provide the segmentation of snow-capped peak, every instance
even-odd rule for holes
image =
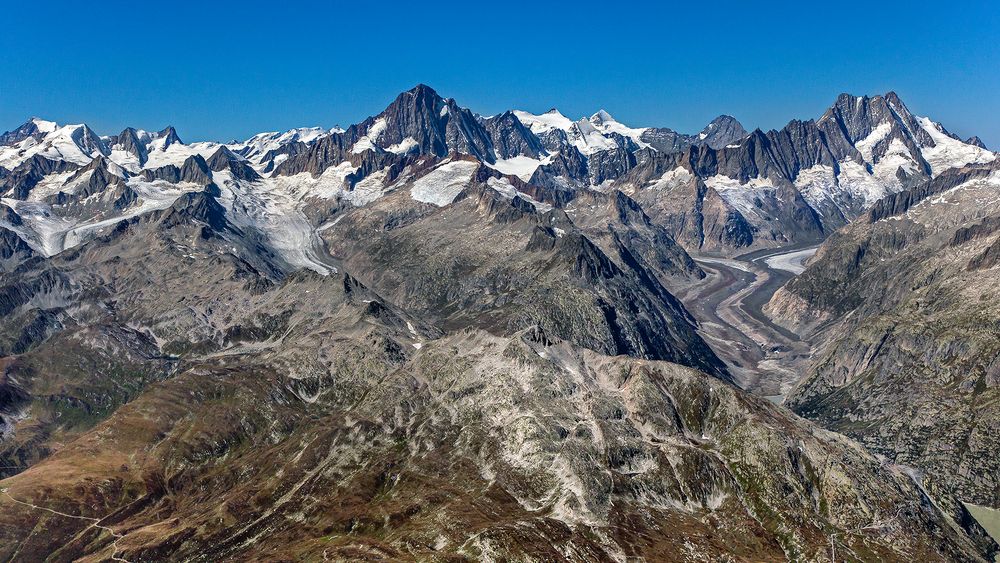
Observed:
[[[536,135],[543,134],[556,130],[560,130],[568,132],[572,129],[574,122],[565,116],[556,108],[552,108],[543,114],[537,115],[521,110],[512,110],[515,116]]]
[[[643,133],[649,128],[631,128],[617,121],[606,111],[601,109],[590,118],[588,125],[592,125],[597,130],[604,134],[609,134],[614,133],[630,139],[640,147],[646,147],[649,145],[641,139]],[[585,122],[581,119],[581,123]]]
[[[616,121],[608,112],[602,109],[597,112],[591,116],[590,120],[592,124],[598,125],[603,123],[616,122]]]
[[[286,144],[297,142],[310,143],[324,136],[335,130],[327,130],[320,127],[301,127],[282,132],[266,132],[257,134],[243,142],[242,145],[253,148],[255,153],[263,153],[269,150],[277,149]]]
[[[19,140],[10,146],[0,147],[0,165],[9,169],[37,155],[55,161],[66,161],[83,166],[99,155],[107,155],[109,152],[103,141],[86,124],[59,125],[53,122],[32,118],[29,123],[38,128],[35,133]]]
[[[50,133],[54,131],[59,128],[58,124],[56,122],[48,121],[37,117],[33,117],[28,121],[34,125],[39,133]]]
[[[605,110],[600,110],[590,117],[573,121],[554,108],[543,114],[537,115],[514,109],[513,114],[536,135],[544,136],[556,130],[565,132],[568,140],[584,154],[591,154],[617,148],[618,144],[610,134],[617,134],[630,139],[641,148],[649,145],[640,139],[646,128],[631,128],[617,121]]]
[[[184,144],[181,140],[174,127],[172,126],[168,126],[152,136],[158,148],[165,150],[172,144]]]

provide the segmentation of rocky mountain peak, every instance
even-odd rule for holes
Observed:
[[[484,120],[484,124],[491,137],[496,156],[503,159],[521,156],[536,158],[546,155],[547,151],[540,140],[518,118],[512,111],[506,111],[500,114]]]
[[[110,151],[100,137],[88,125],[84,124],[72,131],[70,136],[80,149],[86,154],[96,156],[97,154],[106,155],[110,154]]]
[[[590,117],[590,122],[596,125],[611,122],[617,122],[605,109],[601,109]]]
[[[233,176],[241,180],[250,181],[256,181],[260,179],[259,175],[244,158],[234,153],[227,146],[221,146],[216,151],[205,163],[213,171],[220,171],[227,170],[231,172]]]
[[[428,116],[435,115],[442,118],[443,108],[448,105],[448,101],[443,98],[432,88],[424,84],[418,84],[417,86],[398,95],[380,115],[399,113],[424,114]]]
[[[426,84],[422,83],[419,83],[409,90],[404,92],[397,97],[397,101],[401,97],[406,96],[425,97],[443,99],[433,88]]]
[[[490,163],[496,161],[488,132],[472,112],[459,106],[454,100],[446,100],[428,85],[420,84],[414,88],[399,95],[384,111],[374,118],[369,118],[356,129],[360,136],[359,141],[368,141],[362,145],[389,149],[391,152],[406,151],[415,146],[421,154],[433,154],[442,157],[453,151],[471,155]],[[356,146],[355,151],[360,152]]]
[[[896,107],[905,108],[904,104],[898,95],[895,91],[888,91],[883,97],[889,105]]]
[[[965,141],[966,144],[972,145],[980,148],[987,149],[988,148],[981,139],[977,136],[972,136]]]
[[[226,167],[231,162],[244,160],[242,158],[235,154],[226,146],[220,146],[212,156],[206,161],[208,166],[213,170],[220,170]]]
[[[174,127],[168,125],[168,126],[154,135],[154,139],[160,139],[162,144],[161,148],[165,149],[173,144],[183,144]]]
[[[131,127],[126,127],[118,136],[114,138],[113,148],[119,149],[134,155],[138,160],[140,166],[144,165],[148,159],[148,152],[145,143],[141,140],[137,131]]]
[[[0,136],[0,146],[12,146],[17,144],[30,137],[35,136],[40,139],[44,134],[53,132],[58,127],[56,123],[44,120],[37,117],[32,117],[22,125],[12,131],[6,132]]]
[[[729,115],[720,115],[711,121],[697,136],[700,144],[704,144],[714,149],[720,149],[737,141],[746,137],[748,133],[737,119]]]
[[[835,122],[843,129],[849,141],[853,143],[866,138],[877,126],[898,124],[909,130],[915,130],[919,129],[912,115],[895,92],[890,92],[885,95],[867,96],[854,96],[846,93],[839,95],[836,101],[820,118],[820,122],[831,120]]]

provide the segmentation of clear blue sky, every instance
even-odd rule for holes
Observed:
[[[962,136],[978,134],[994,149],[1000,148],[1000,17],[991,2],[810,2],[697,2],[663,3],[615,2],[554,4],[543,2],[388,2],[212,1],[193,3],[171,0],[90,3],[52,0],[5,3],[0,34],[0,130],[12,129],[33,114],[62,122],[87,122],[100,133],[114,133],[129,125],[152,130],[173,123],[184,140],[244,138],[255,132],[309,125],[347,125],[379,112],[398,93],[422,81],[479,113],[492,114],[511,107],[541,112],[555,105],[572,118],[603,108],[630,125],[661,125],[693,133],[718,114],[732,113],[748,127],[776,128],[793,118],[818,117],[839,92],[874,93],[896,90],[915,113],[930,116]]]

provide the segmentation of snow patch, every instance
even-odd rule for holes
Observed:
[[[855,146],[866,162],[870,163],[874,162],[873,150],[875,146],[889,135],[892,127],[890,123],[886,122],[880,124],[872,130],[872,132],[865,138],[856,142]]]
[[[499,193],[504,197],[508,199],[512,199],[518,197],[533,204],[536,210],[541,213],[545,213],[551,210],[553,206],[538,201],[528,194],[519,191],[506,179],[491,178],[487,179],[487,185]]]
[[[538,159],[523,155],[519,155],[506,159],[499,159],[492,165],[486,164],[504,174],[515,176],[524,181],[529,181],[531,177],[539,166],[550,164],[554,155],[550,155],[542,159]]]
[[[345,161],[334,167],[327,168],[320,176],[313,178],[310,173],[305,172],[291,176],[276,176],[266,179],[265,183],[270,189],[281,193],[295,200],[301,200],[311,197],[326,199],[332,199],[342,196],[345,192],[345,180],[347,176],[357,170],[350,162]]]
[[[854,198],[861,198],[864,207],[870,206],[890,193],[890,186],[881,179],[869,173],[867,169],[860,164],[850,160],[845,160],[839,164],[840,172],[838,179],[839,192],[850,194]]]
[[[169,165],[181,167],[188,158],[197,155],[208,160],[222,145],[214,142],[199,142],[188,145],[175,142],[165,146],[164,139],[156,139],[149,145],[147,161],[143,168],[154,169]],[[127,167],[127,163],[120,163],[123,167]]]
[[[936,144],[932,147],[922,147],[922,152],[925,159],[931,166],[932,175],[936,176],[946,169],[961,167],[970,164],[983,164],[991,162],[996,159],[996,154],[986,149],[957,140],[944,133],[940,125],[925,117],[921,117],[918,122]]]
[[[569,131],[573,125],[573,121],[563,115],[557,109],[553,109],[543,114],[536,115],[520,110],[512,110],[515,116],[536,135],[543,134],[556,130]]]
[[[411,196],[414,200],[435,205],[441,207],[449,205],[468,184],[480,163],[461,160],[456,161],[450,161],[440,165],[422,177],[413,182],[410,190]]]
[[[353,189],[345,194],[344,198],[351,202],[354,206],[359,207],[372,202],[380,198],[385,192],[385,179],[387,175],[387,171],[384,169],[374,172],[356,184]]]
[[[380,147],[378,145],[378,141],[385,129],[387,125],[385,118],[378,118],[369,128],[367,134],[359,138],[352,149],[352,153],[359,154],[367,150],[377,151]]]
[[[676,188],[688,184],[694,176],[690,171],[682,167],[678,167],[665,173],[659,178],[651,181],[645,186],[649,189],[660,190],[667,190]]]
[[[405,154],[410,152],[417,148],[418,144],[417,140],[412,137],[406,137],[403,141],[386,148],[387,151],[397,154]]]
[[[717,191],[724,200],[739,211],[745,217],[760,216],[761,212],[754,202],[759,197],[772,195],[776,188],[769,178],[751,178],[745,185],[737,179],[721,175],[717,175],[704,180],[707,186]]]
[[[873,175],[879,178],[884,182],[891,184],[900,184],[896,174],[901,167],[908,174],[914,174],[917,170],[917,165],[911,156],[910,151],[900,139],[894,138],[890,143],[885,153],[873,167]]]

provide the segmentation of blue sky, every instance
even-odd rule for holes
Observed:
[[[748,127],[777,128],[793,118],[818,117],[840,92],[874,94],[894,89],[917,114],[929,115],[960,135],[978,134],[994,149],[1000,148],[1000,16],[990,2],[705,2],[655,3],[629,2],[435,2],[175,2],[7,2],[0,34],[0,130],[12,129],[32,114],[62,122],[86,122],[102,133],[115,133],[127,125],[154,130],[173,123],[184,140],[244,138],[256,132],[310,125],[348,125],[380,111],[398,93],[422,81],[483,115],[516,108],[539,112],[555,106],[574,119],[603,108],[626,124],[666,126],[693,133],[718,114],[732,113]]]

